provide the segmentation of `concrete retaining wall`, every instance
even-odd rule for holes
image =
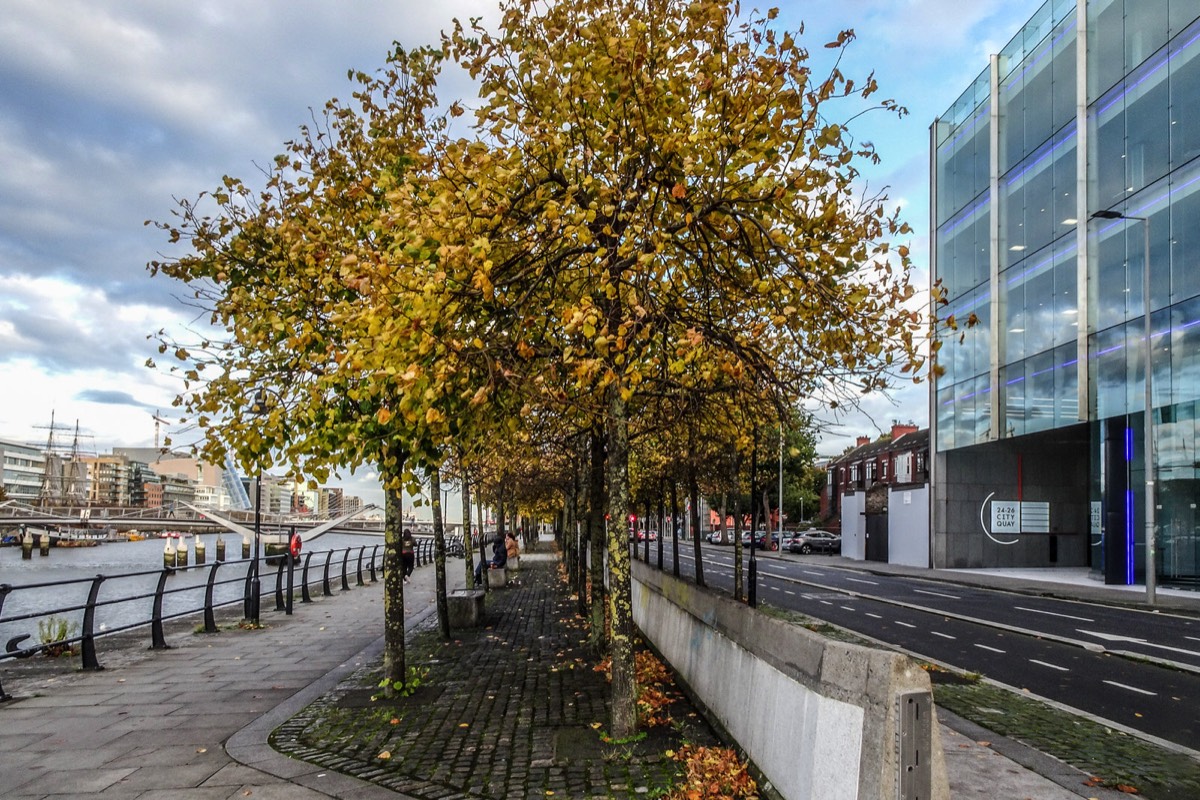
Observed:
[[[899,788],[898,704],[903,693],[932,691],[927,674],[905,656],[831,640],[634,561],[633,566],[633,607],[635,622],[714,718],[741,746],[778,793],[787,800],[898,800]],[[949,793],[937,722],[931,713],[924,721],[929,752],[920,754],[931,766],[931,790],[921,800],[948,800]]]

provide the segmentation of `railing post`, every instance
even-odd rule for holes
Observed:
[[[215,622],[214,608],[213,603],[215,580],[217,570],[222,562],[218,560],[214,562],[211,568],[207,583],[205,595],[204,622],[204,629],[206,633],[215,633],[219,630]]]
[[[165,585],[167,578],[174,570],[164,567],[159,576],[152,608],[152,617],[151,621],[152,639],[151,649],[167,649],[168,647],[165,641],[162,610]]]
[[[363,574],[363,556],[365,549],[365,545],[360,547],[357,560],[357,572],[356,585],[361,587],[365,585]]]
[[[248,620],[252,619],[252,608],[251,601],[253,570],[252,565],[248,564],[245,578],[244,589],[244,608],[243,619]]]
[[[0,616],[2,616],[2,610],[5,598],[12,590],[12,586],[8,584],[0,584]],[[6,693],[3,688],[2,682],[0,682],[0,702],[1,702],[11,699],[11,696]]]
[[[82,656],[82,669],[89,670],[103,670],[96,657],[94,637],[95,607],[100,586],[105,579],[105,575],[97,575],[93,580],[89,593],[83,620],[83,632],[81,644]]]
[[[286,555],[287,567],[287,591],[285,601],[285,615],[292,615],[294,606],[293,592],[294,588],[294,575],[295,557],[293,556],[289,547],[288,555]]]
[[[330,568],[333,551],[332,549],[327,552],[327,556],[324,567],[323,576],[323,596],[332,596],[332,592],[330,586]]]
[[[373,546],[372,553],[369,564],[370,580],[373,583],[377,582],[376,563],[377,555],[379,546],[378,544]]]
[[[286,609],[283,593],[283,577],[285,564],[288,556],[278,562],[277,572],[275,586],[276,611],[282,611]]]
[[[301,603],[311,603],[312,599],[309,592],[309,567],[313,554],[310,550],[305,556],[302,571],[302,577],[301,582],[302,594]]]
[[[348,591],[350,588],[348,582],[347,567],[350,548],[346,548],[344,552],[342,563],[341,572],[342,591]]]

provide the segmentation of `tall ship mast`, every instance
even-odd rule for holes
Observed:
[[[78,419],[75,424],[73,440],[69,448],[58,445],[55,439],[55,431],[70,431],[69,427],[57,425],[53,409],[49,426],[40,426],[48,429],[45,451],[45,466],[38,501],[38,506],[81,506],[87,504],[87,466],[80,458],[80,432]]]

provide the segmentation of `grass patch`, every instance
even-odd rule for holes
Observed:
[[[965,680],[951,672],[931,671],[935,704],[988,729],[1054,756],[1096,778],[1096,784],[1124,791],[1136,788],[1138,795],[1158,800],[1194,800],[1200,796],[1200,763],[1190,757],[1161,748],[1141,739],[995,685],[975,680]]]

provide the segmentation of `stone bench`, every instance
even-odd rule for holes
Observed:
[[[506,563],[506,569],[513,572],[519,571],[520,565],[520,555],[508,557]]]
[[[488,584],[489,588],[505,588],[507,584],[507,570],[505,567],[495,568],[489,567],[486,571]]]
[[[477,627],[483,624],[485,616],[485,594],[484,590],[462,589],[453,591],[447,596],[448,610],[448,620],[451,628],[458,628]]]

